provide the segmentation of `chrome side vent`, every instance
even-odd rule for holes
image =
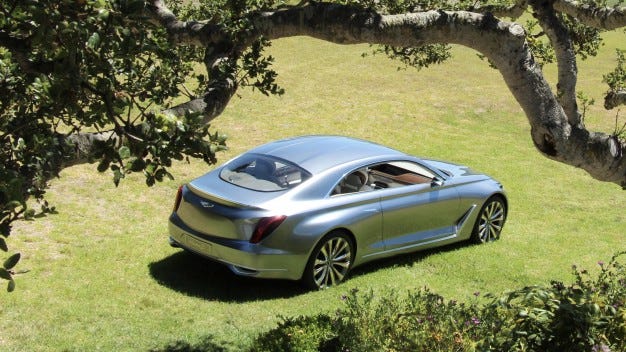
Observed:
[[[477,207],[477,204],[473,204],[459,219],[456,223],[456,234],[459,234],[465,225],[470,216]]]

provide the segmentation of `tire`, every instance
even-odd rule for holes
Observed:
[[[499,239],[503,227],[507,216],[507,211],[504,199],[500,196],[496,195],[489,198],[484,204],[481,209],[478,217],[474,226],[471,238],[472,242],[479,244],[484,243],[491,242]]]
[[[350,237],[342,231],[333,231],[326,235],[316,246],[312,252],[305,269],[302,280],[307,287],[314,289],[320,289],[336,285],[343,281],[351,267],[354,255],[354,246]]]

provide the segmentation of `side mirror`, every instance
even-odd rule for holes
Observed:
[[[434,177],[431,182],[431,187],[438,187],[443,185],[443,180],[439,179],[438,177]]]

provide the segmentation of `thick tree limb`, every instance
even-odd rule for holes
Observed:
[[[211,80],[208,84],[208,86],[202,97],[190,101],[162,111],[167,114],[172,114],[176,116],[182,116],[189,112],[203,114],[203,123],[206,124],[221,114],[228,104],[238,87],[235,73],[226,73],[221,72],[220,67],[232,59],[226,54],[219,54],[214,56],[210,56],[205,62],[207,69],[210,74]]]
[[[590,5],[581,3],[577,1],[567,0],[555,0],[553,6],[555,10],[569,15],[576,18],[585,25],[599,29],[612,30],[626,26],[626,7],[611,8],[611,7],[600,8]]]
[[[67,135],[59,135],[59,140],[61,141],[61,145],[68,145],[71,149],[67,159],[61,162],[60,168],[76,165],[89,162],[95,147],[97,143],[104,143],[111,140],[117,141],[120,137],[112,131],[97,133],[98,132],[89,133],[74,133]]]
[[[237,60],[237,53],[234,49],[229,37],[221,27],[204,22],[188,21],[179,21],[176,17],[166,6],[162,0],[151,0],[148,6],[148,13],[153,22],[166,28],[171,40],[180,44],[202,46],[206,48],[206,52],[204,61],[210,78],[204,93],[201,97],[165,110],[162,112],[178,116],[182,116],[189,112],[194,113],[202,113],[204,117],[203,121],[205,124],[221,114],[237,90],[236,72],[224,72],[223,67],[229,67],[228,62]]]
[[[589,132],[576,123],[572,125],[534,59],[526,43],[524,30],[519,25],[503,22],[488,14],[482,15],[466,12],[431,11],[420,13],[397,15],[381,15],[374,12],[333,4],[310,4],[300,8],[296,8],[264,14],[258,18],[256,23],[260,33],[271,39],[300,35],[305,35],[341,44],[367,43],[400,46],[416,46],[439,43],[455,43],[475,49],[485,55],[497,66],[510,90],[525,112],[531,126],[531,134],[536,147],[545,155],[555,160],[582,168],[599,180],[614,182],[626,188],[626,160],[623,156],[626,146],[622,140],[616,147],[614,139],[605,134]]]
[[[177,43],[189,45],[208,47],[212,44],[221,42],[228,37],[221,26],[212,24],[207,21],[179,21],[176,17],[169,9],[162,0],[150,0],[147,6],[147,13],[151,22],[156,25],[164,27],[170,36],[170,39]]]
[[[549,39],[554,49],[557,60],[558,73],[557,92],[557,98],[569,120],[570,125],[577,126],[581,123],[581,116],[578,110],[576,97],[577,69],[576,53],[571,39],[568,34],[568,30],[558,18],[550,6],[549,1],[541,0],[531,0],[536,18]]]
[[[624,90],[621,90],[617,91],[613,91],[608,93],[605,97],[604,107],[608,110],[610,110],[617,107],[621,105],[626,105],[626,91]]]

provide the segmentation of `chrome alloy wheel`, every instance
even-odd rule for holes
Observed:
[[[316,288],[322,288],[335,285],[343,281],[351,266],[352,252],[352,245],[349,239],[343,234],[331,234],[327,239],[323,240],[322,244],[314,251],[307,269],[305,280],[308,281],[309,286]]]
[[[506,209],[501,197],[491,197],[485,204],[481,210],[474,231],[474,240],[478,243],[484,243],[494,241],[498,239],[502,230],[506,217]]]

